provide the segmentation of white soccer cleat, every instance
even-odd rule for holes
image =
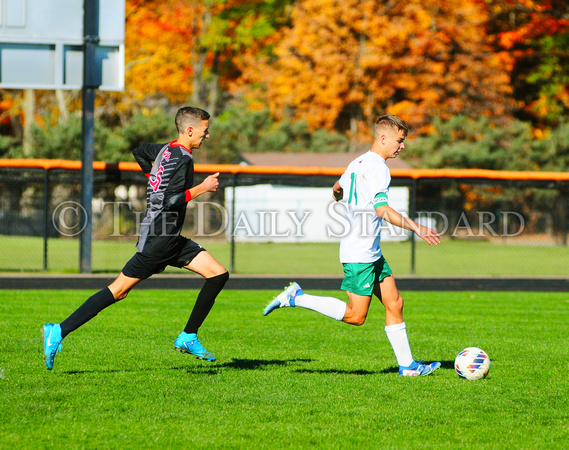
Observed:
[[[263,312],[263,315],[266,316],[274,310],[278,308],[287,307],[295,307],[295,297],[304,293],[301,288],[296,282],[292,282],[286,289],[267,305]]]
[[[433,362],[429,364],[422,364],[423,360],[419,361],[415,361],[409,366],[399,366],[399,376],[426,376],[431,374],[439,368],[440,368],[441,364],[440,362]]]

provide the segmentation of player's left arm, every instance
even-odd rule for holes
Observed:
[[[387,204],[376,206],[375,210],[378,217],[385,220],[390,223],[401,228],[412,231],[418,236],[430,245],[438,245],[440,242],[440,234],[436,231],[428,227],[421,225],[414,221],[401,215]]]
[[[165,200],[165,205],[166,209],[174,208],[190,201],[207,192],[215,192],[219,186],[219,182],[218,178],[220,174],[218,171],[217,173],[210,175],[201,183],[183,191],[173,195],[166,195]]]

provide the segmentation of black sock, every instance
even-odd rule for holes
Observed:
[[[110,290],[106,287],[89,298],[74,312],[60,324],[62,338],[78,328],[93,318],[101,311],[112,304],[116,302],[116,300]]]
[[[196,302],[186,326],[183,332],[190,333],[196,333],[209,313],[214,303],[217,296],[223,288],[229,277],[228,271],[220,275],[206,279],[205,283],[198,296]]]

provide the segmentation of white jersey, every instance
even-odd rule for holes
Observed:
[[[380,236],[382,221],[376,214],[375,207],[386,204],[391,178],[389,170],[384,159],[376,153],[369,151],[351,162],[338,182],[343,190],[344,215],[349,225],[346,235],[342,237],[340,244],[340,263],[369,263],[377,261],[381,257]]]

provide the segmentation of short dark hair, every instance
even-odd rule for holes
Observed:
[[[380,128],[389,128],[394,131],[398,131],[400,130],[404,131],[404,134],[406,137],[409,131],[409,126],[405,121],[398,117],[390,114],[386,114],[379,117],[375,123],[374,128],[374,136],[377,136],[377,130]]]
[[[205,120],[209,120],[210,114],[204,110],[196,107],[187,106],[179,109],[177,113],[175,118],[175,122],[178,132],[181,133],[189,126],[192,125],[196,126],[201,125],[201,121]]]

